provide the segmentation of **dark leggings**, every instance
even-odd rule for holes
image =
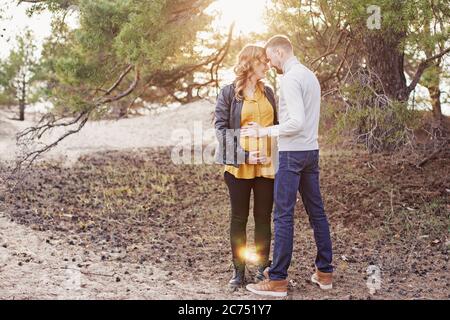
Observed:
[[[245,267],[245,260],[240,254],[240,250],[246,247],[246,228],[248,219],[250,203],[250,196],[252,188],[254,193],[254,210],[253,210],[255,225],[255,241],[256,253],[260,259],[258,264],[263,265],[267,265],[270,251],[271,233],[271,214],[273,207],[273,196],[274,180],[269,178],[257,177],[253,179],[240,179],[236,178],[231,174],[225,171],[224,178],[229,190],[231,205],[230,235],[233,261],[236,267],[241,268]]]

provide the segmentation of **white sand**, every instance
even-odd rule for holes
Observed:
[[[81,155],[94,152],[112,150],[130,150],[162,146],[172,146],[180,143],[180,138],[173,137],[175,130],[184,129],[193,134],[195,126],[202,129],[205,134],[204,144],[214,142],[212,135],[206,136],[207,130],[212,128],[212,114],[215,105],[207,100],[203,100],[157,114],[118,120],[96,121],[89,121],[79,133],[69,136],[44,156],[44,159],[55,158],[72,163]],[[27,115],[28,119],[23,122],[7,119],[12,115],[0,110],[0,160],[13,160],[17,151],[15,143],[15,134],[24,129],[31,126],[39,119],[38,115]],[[53,141],[67,129],[56,129],[44,137],[43,142]]]
[[[64,237],[54,233],[37,231],[10,221],[6,213],[2,212],[0,207],[0,299],[228,299],[249,299],[254,297],[244,290],[231,294],[224,288],[225,284],[209,279],[179,279],[175,272],[172,276],[169,270],[161,270],[155,266],[125,263],[116,261],[102,261],[100,252],[96,252],[69,245]],[[204,130],[211,127],[211,114],[214,105],[205,100],[180,107],[157,115],[110,121],[89,122],[80,133],[70,137],[45,156],[46,159],[53,157],[62,157],[72,161],[82,154],[107,150],[120,150],[172,145],[171,132],[175,129],[185,128],[192,132],[195,122],[201,123]],[[16,151],[14,134],[33,124],[33,119],[22,122],[5,119],[9,114],[0,112],[0,160],[12,160]],[[56,131],[50,138],[56,136]]]
[[[253,297],[243,290],[228,295],[223,283],[209,279],[187,278],[180,279],[178,274],[148,264],[128,263],[115,260],[102,262],[101,253],[68,244],[65,238],[53,233],[32,230],[28,227],[12,222],[0,211],[0,300],[31,299],[207,299],[248,299]],[[114,248],[108,248],[109,255],[113,257]],[[115,254],[120,257],[120,252]]]

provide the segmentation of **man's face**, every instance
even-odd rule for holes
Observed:
[[[266,54],[270,64],[269,64],[271,68],[275,68],[277,72],[277,74],[283,74],[281,59],[282,54],[280,49],[278,48],[272,48],[270,47],[266,49]]]

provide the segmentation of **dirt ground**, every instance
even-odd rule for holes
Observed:
[[[261,299],[243,289],[230,293],[225,285],[231,276],[229,240],[229,202],[220,165],[175,165],[170,160],[170,147],[141,146],[130,151],[122,145],[115,151],[107,148],[88,152],[89,141],[71,164],[48,159],[21,175],[0,184],[0,299]],[[450,157],[443,157],[427,164],[421,170],[410,164],[408,160],[386,155],[369,155],[360,151],[345,151],[323,148],[321,152],[321,182],[326,210],[330,220],[334,253],[335,277],[334,290],[322,292],[309,281],[316,249],[304,209],[299,200],[296,217],[294,255],[290,270],[289,299],[450,299],[448,263],[449,229]],[[367,268],[374,265],[379,271],[380,287],[374,295],[369,293]],[[253,221],[250,214],[248,243],[252,245]],[[247,280],[251,281],[255,266],[248,264]],[[203,111],[198,114],[207,122],[207,113]],[[139,127],[135,127],[133,135],[140,136]],[[1,178],[8,171],[3,165]]]

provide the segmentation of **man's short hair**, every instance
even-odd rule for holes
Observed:
[[[293,51],[293,47],[291,42],[287,36],[281,35],[276,35],[269,39],[265,45],[265,49],[272,48],[282,48],[289,52]]]

